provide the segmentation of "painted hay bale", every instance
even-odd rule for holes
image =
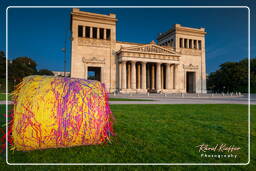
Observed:
[[[14,117],[13,121],[12,134],[14,149],[24,151],[40,149],[66,147],[84,145],[100,144],[107,141],[112,133],[112,117],[108,102],[108,95],[103,84],[97,81],[70,78],[46,76],[30,76],[23,79],[23,80],[18,86],[14,93]]]

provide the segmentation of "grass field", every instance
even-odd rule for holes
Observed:
[[[111,105],[112,112],[116,118],[114,128],[116,136],[112,137],[112,143],[103,145],[93,146],[87,146],[59,149],[51,149],[38,151],[24,152],[13,151],[9,152],[9,162],[14,163],[41,162],[39,163],[52,162],[64,163],[68,162],[79,163],[186,163],[213,163],[211,162],[220,163],[224,162],[229,163],[247,163],[248,132],[247,125],[247,105]],[[231,153],[239,156],[236,159],[232,158],[223,158],[219,159],[207,158],[202,158],[196,146],[204,143],[213,146],[217,144],[221,144],[234,145],[242,149]],[[167,169],[171,167],[176,170],[185,169],[189,168],[199,170],[213,169],[224,170],[228,169],[239,170],[243,169],[252,170],[256,170],[255,162],[256,158],[255,153],[255,147],[252,145],[251,156],[251,164],[248,166],[182,166],[132,166],[131,169]],[[58,166],[60,170],[66,168],[81,170],[90,168],[103,169],[120,169],[129,168],[126,166]],[[31,166],[30,170],[39,169],[45,169],[56,170],[56,167],[50,166]],[[253,124],[251,136],[252,140],[255,140],[256,130],[255,124]],[[0,164],[3,165],[3,169],[14,168],[13,166],[6,166],[2,157]],[[256,113],[256,107],[255,105],[251,107],[251,114]],[[4,113],[4,106],[0,105],[1,113]],[[25,166],[15,166],[18,169],[23,169]],[[255,123],[255,119],[252,116],[252,122]],[[222,151],[216,154],[224,154]]]
[[[5,100],[6,100],[6,94],[2,93],[0,93],[0,101]],[[11,100],[11,95],[8,95],[8,100]]]

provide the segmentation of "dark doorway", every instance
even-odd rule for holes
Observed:
[[[195,83],[195,72],[187,72],[186,75],[186,89],[187,93],[195,93],[196,88]]]
[[[101,81],[101,67],[88,67],[88,80],[94,80]]]

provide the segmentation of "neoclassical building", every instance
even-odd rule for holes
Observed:
[[[205,52],[205,35],[206,33],[204,28],[192,28],[186,27],[176,24],[171,28],[157,37],[157,44],[153,41],[146,44],[116,41],[116,25],[117,19],[115,14],[105,15],[81,11],[75,8],[71,14],[71,30],[72,34],[71,49],[71,77],[98,80],[105,84],[109,92],[132,93],[145,93],[149,92],[162,93],[206,93],[206,75]]]

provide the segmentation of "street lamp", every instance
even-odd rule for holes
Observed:
[[[16,79],[14,77],[13,84],[13,91],[15,89]],[[13,60],[9,60],[9,63],[12,64],[13,64]],[[8,74],[9,74],[9,73],[8,72]],[[9,91],[8,90],[8,92],[9,92]]]
[[[62,48],[62,50],[64,53],[64,78],[66,75],[66,48]],[[66,42],[66,41],[65,40],[65,42]]]
[[[66,75],[66,43],[67,35],[67,31],[65,31],[64,35],[65,33],[64,38],[65,38],[64,41],[64,48],[62,48],[62,50],[64,53],[64,78]]]

